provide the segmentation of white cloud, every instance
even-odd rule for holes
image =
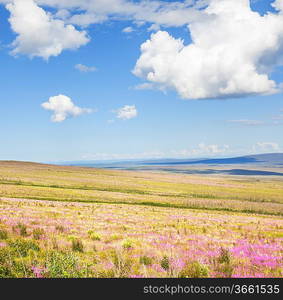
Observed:
[[[65,20],[71,16],[70,10],[69,12],[67,9],[61,9],[57,11],[55,15],[55,17],[60,19]]]
[[[141,27],[145,25],[147,23],[144,21],[133,21],[133,22],[137,27]]]
[[[274,142],[260,142],[248,148],[246,147],[232,147],[226,144],[222,145],[214,144],[209,144],[201,143],[196,146],[193,146],[187,149],[180,150],[160,151],[151,151],[139,153],[130,154],[98,153],[92,153],[84,154],[82,158],[90,160],[112,160],[135,159],[143,159],[174,158],[179,159],[200,158],[204,158],[227,157],[231,157],[247,155],[258,153],[276,152],[280,151],[280,145]]]
[[[91,67],[81,64],[76,64],[75,67],[75,69],[79,70],[81,72],[85,72],[85,73],[89,72],[93,72],[97,70],[97,68],[95,67]]]
[[[127,0],[49,0],[34,0],[37,4],[51,7],[60,10],[65,10],[72,11],[72,15],[69,18],[69,23],[81,26],[87,26],[91,24],[104,22],[109,20],[119,20],[123,19],[130,20],[138,24],[150,23],[157,24],[164,26],[182,26],[195,19],[201,13],[198,9],[205,6],[210,0],[201,0],[195,1],[191,0],[179,1],[160,1],[156,0],[152,1],[144,0],[137,1]],[[0,3],[10,3],[14,0],[0,0]],[[58,15],[58,18],[62,14],[64,19],[69,16],[63,12]]]
[[[91,0],[93,1],[85,0],[36,0],[41,4],[49,5],[61,8],[66,8],[73,9],[78,8],[82,13],[72,16],[74,17],[79,16],[79,21],[77,24],[81,25],[81,19],[84,18],[83,25],[88,25],[101,22],[101,20],[106,21],[110,19],[125,19],[140,23],[145,22],[154,23],[165,26],[181,26],[196,18],[199,14],[198,8],[205,6],[207,1],[197,1],[199,4],[194,7],[194,1],[188,0],[182,2],[178,1],[174,1],[170,2],[166,1],[153,1],[143,0],[139,1],[117,0]],[[72,22],[76,22],[74,18]]]
[[[263,16],[251,10],[248,0],[211,0],[210,5],[189,26],[192,39],[192,43],[184,46],[184,41],[171,36],[165,31],[159,31],[151,36],[141,47],[141,55],[137,62],[133,72],[137,76],[143,78],[156,85],[164,88],[175,89],[182,98],[187,99],[225,98],[259,94],[269,94],[277,92],[279,85],[269,78],[269,74],[276,66],[283,65],[283,13],[269,13]],[[283,0],[275,2],[276,7],[280,8]]]
[[[145,152],[129,154],[119,153],[121,154],[115,153],[88,153],[83,155],[81,159],[92,160],[124,160],[139,159],[143,159],[162,158],[166,157],[166,154],[162,152],[156,151],[153,151],[149,152]]]
[[[42,103],[42,107],[47,110],[53,111],[53,114],[51,118],[52,122],[61,122],[65,120],[69,117],[74,117],[87,113],[91,113],[92,111],[91,109],[83,108],[81,108],[75,105],[70,98],[64,95],[60,95],[56,96],[50,97],[48,101],[44,103]]]
[[[125,106],[121,108],[116,111],[118,120],[119,119],[126,120],[131,119],[137,117],[138,113],[137,109],[136,109],[135,105],[131,106],[129,105],[125,105]]]
[[[121,31],[124,33],[131,33],[135,31],[134,28],[133,28],[130,26],[125,28]]]
[[[208,145],[201,143],[196,147],[191,149],[177,150],[173,150],[166,152],[157,150],[138,153],[127,154],[119,153],[121,154],[107,153],[88,153],[83,155],[82,159],[95,160],[112,160],[133,159],[147,159],[170,158],[186,158],[197,157],[195,158],[204,157],[211,157],[222,156],[228,153],[233,153],[228,145],[220,145],[212,144]]]
[[[76,14],[72,16],[67,20],[69,22],[67,23],[74,24],[79,26],[86,27],[90,25],[90,24],[99,23],[103,23],[103,22],[108,20],[108,17],[104,15],[100,15],[93,13],[83,13],[81,14]]]
[[[225,145],[210,144],[200,143],[196,147],[188,149],[185,149],[177,151],[171,151],[171,153],[170,157],[188,157],[186,158],[193,157],[200,157],[209,156],[207,157],[220,155],[221,156],[228,153],[232,153],[231,149],[230,151],[230,146],[225,144]]]
[[[283,10],[283,0],[276,0],[271,4],[276,10],[281,11],[282,14]]]
[[[161,26],[182,26],[197,18],[201,13],[199,10],[199,5],[193,5],[194,1],[188,0],[183,2],[176,1],[171,2],[154,0],[155,1],[142,0],[138,1],[122,0],[13,0],[0,0],[0,4],[5,4],[11,15],[9,19],[12,30],[18,35],[13,44],[12,55],[23,54],[33,57],[37,56],[42,57],[47,60],[51,56],[58,56],[64,49],[76,49],[90,42],[86,32],[77,30],[73,25],[86,27],[92,24],[101,23],[111,20],[128,20],[139,26],[149,23],[154,27]],[[211,0],[198,0],[197,3],[203,3],[200,6],[206,5],[203,2]],[[134,30],[130,25],[126,31]]]
[[[77,31],[73,25],[66,25],[62,20],[54,19],[51,14],[47,13],[32,0],[14,0],[14,2],[6,5],[6,8],[10,11],[11,15],[9,19],[12,28],[18,35],[12,44],[13,48],[12,55],[23,54],[33,57],[38,56],[47,60],[51,56],[58,56],[64,49],[76,49],[83,45],[87,44],[89,41],[85,31]]]
[[[279,144],[274,142],[257,142],[252,148],[253,152],[276,152],[280,150]]]
[[[206,145],[205,143],[200,143],[197,148],[194,149],[190,152],[195,155],[198,155],[203,154],[201,155],[208,154],[215,154],[224,153],[228,151],[230,147],[228,146],[230,145],[222,145],[222,146],[215,144]]]
[[[158,24],[153,24],[146,30],[151,31],[159,31],[160,29],[160,25]]]
[[[154,85],[152,83],[144,82],[146,83],[142,83],[135,86],[133,88],[137,90],[149,90],[154,89]]]

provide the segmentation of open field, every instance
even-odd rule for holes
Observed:
[[[117,203],[121,204],[128,203],[140,205],[146,205],[181,208],[195,208],[247,212],[275,215],[283,215],[283,181],[281,177],[257,177],[209,176],[189,175],[185,174],[138,172],[96,169],[90,168],[66,167],[28,163],[8,162],[0,162],[0,197],[25,198],[45,200],[90,202],[99,203]]]
[[[11,162],[0,162],[0,277],[282,277],[283,251],[283,180],[278,176],[262,177],[207,176],[180,174],[120,171]]]

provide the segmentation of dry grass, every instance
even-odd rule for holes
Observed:
[[[0,162],[0,277],[128,277],[282,277],[283,197],[283,181],[275,177],[271,179],[266,177],[201,176],[165,173],[114,171],[86,168],[68,167],[15,162]]]
[[[45,200],[91,202],[102,203],[128,203],[140,205],[163,206],[185,208],[193,208],[247,212],[266,214],[283,215],[283,181],[278,179],[242,177],[238,180],[231,176],[201,176],[181,174],[159,173],[124,171],[117,171],[98,169],[74,167],[67,167],[18,162],[0,162],[0,198],[21,198]]]

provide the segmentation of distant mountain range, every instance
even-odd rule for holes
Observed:
[[[116,161],[76,161],[70,162],[58,163],[56,164],[62,165],[92,167],[116,167],[128,165],[128,166],[132,166],[159,165],[159,166],[166,165],[198,165],[196,164],[205,165],[222,165],[245,164],[257,165],[278,166],[283,166],[283,153],[268,153],[266,154],[261,154],[244,156],[228,158],[216,158],[182,159],[162,159],[140,160]]]
[[[172,165],[176,165],[180,164],[185,165],[185,164],[192,165],[198,164],[213,165],[226,164],[224,165],[233,164],[253,164],[276,165],[283,165],[283,153],[270,153],[266,154],[262,154],[245,156],[229,158],[204,159],[192,160],[169,161],[165,162],[159,161],[161,162],[149,162],[146,164],[156,164],[161,165],[159,164]]]

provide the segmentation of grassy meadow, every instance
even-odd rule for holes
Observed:
[[[283,179],[275,176],[213,176],[178,174],[164,172],[122,171],[76,167],[68,167],[19,162],[0,162],[0,277],[181,277],[283,277]]]

